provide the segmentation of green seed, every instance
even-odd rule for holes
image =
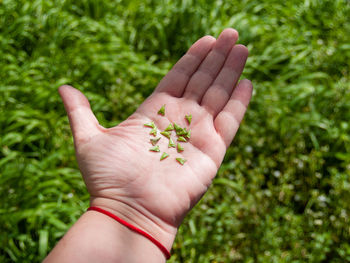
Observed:
[[[185,115],[186,121],[187,119],[189,126],[191,123],[192,117],[191,113],[190,115]]]
[[[168,148],[172,148],[171,147],[175,148],[175,144],[171,138],[169,140]]]
[[[164,131],[159,133],[161,134],[169,139],[170,139],[171,132],[168,131]]]
[[[174,125],[173,125],[176,132],[177,134],[179,134],[177,133],[182,131],[182,129],[179,125],[178,126],[175,122]]]
[[[184,149],[178,142],[177,147],[177,152],[180,153],[180,152],[184,151]]]
[[[150,133],[151,136],[152,134],[155,138],[157,134],[157,128],[153,128]]]
[[[163,131],[170,131],[174,130],[174,126],[171,124],[167,125],[169,126]]]
[[[176,162],[177,161],[182,165],[188,160],[181,158],[176,158]]]
[[[180,136],[177,140],[177,141],[186,142],[188,141],[184,138],[186,137]]]
[[[187,137],[189,140],[191,136],[191,130],[188,130],[186,135],[184,136]]]
[[[157,128],[156,127],[153,121],[152,122],[144,124],[144,126],[149,127],[155,129],[153,128]]]
[[[162,115],[163,117],[165,114],[165,105],[163,105],[158,112],[158,114]]]
[[[160,161],[161,161],[169,156],[170,155],[165,152],[164,151],[160,159]]]
[[[160,151],[159,146],[160,145],[157,145],[153,147],[148,150],[155,152],[159,152]]]
[[[154,146],[156,145],[161,138],[160,137],[155,139],[150,139],[151,144]]]
[[[176,133],[177,136],[182,136],[186,134],[186,133],[183,129],[181,130],[180,130],[177,132]]]
[[[180,130],[177,134],[179,136],[183,136],[187,135],[188,132],[186,128],[184,128]]]

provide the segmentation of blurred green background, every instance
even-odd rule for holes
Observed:
[[[0,262],[39,262],[88,206],[88,196],[75,161],[73,145],[67,117],[57,92],[58,86],[68,83],[83,91],[87,96],[101,124],[110,127],[117,124],[131,114],[152,91],[162,77],[196,39],[207,34],[217,35],[226,27],[236,28],[240,34],[239,42],[248,46],[250,54],[243,76],[253,81],[255,90],[248,112],[217,176],[207,194],[186,218],[174,243],[172,262],[350,262],[350,64],[350,2],[346,0],[306,0],[302,1],[252,0],[230,1],[196,0],[115,0],[0,0]]]

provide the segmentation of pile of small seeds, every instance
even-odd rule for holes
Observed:
[[[168,148],[176,148],[177,152],[180,153],[184,151],[184,147],[179,142],[188,142],[191,136],[191,129],[184,128],[175,123],[170,123],[163,131],[159,131],[159,133],[168,139]],[[150,148],[149,151],[156,152],[161,152],[158,142],[160,141],[161,137],[157,137],[158,133],[158,129],[153,121],[143,125],[152,129],[149,134],[155,138],[150,138],[150,143],[154,146]],[[158,112],[158,115],[165,116],[165,105],[163,105]],[[170,155],[163,151],[159,161],[161,161],[169,157]],[[183,165],[187,160],[179,157],[174,159],[180,164]],[[188,125],[190,125],[192,120],[192,115],[185,115],[185,119],[187,120]],[[171,136],[173,131],[175,131],[177,144],[176,144]]]

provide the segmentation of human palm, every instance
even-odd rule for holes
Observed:
[[[226,150],[235,135],[250,99],[252,90],[250,82],[245,79],[236,85],[243,69],[248,53],[244,46],[235,44],[238,36],[236,31],[226,28],[217,39],[207,36],[198,40],[163,79],[149,98],[126,120],[115,127],[107,129],[99,125],[90,108],[87,99],[77,90],[68,86],[61,87],[60,92],[67,110],[73,132],[78,162],[92,200],[98,204],[117,211],[115,204],[120,204],[128,211],[120,213],[126,218],[133,221],[147,230],[147,226],[142,226],[144,219],[136,220],[135,216],[144,217],[165,229],[169,226],[177,228],[186,214],[198,201],[206,191],[220,166]],[[150,152],[150,129],[143,125],[153,120],[159,130],[163,130],[171,123],[176,123],[191,130],[191,137],[188,142],[181,143],[185,150],[179,154],[174,148],[168,148],[168,139],[160,134],[161,139],[158,143],[161,152]],[[174,160],[178,157],[186,158],[187,162],[182,166]],[[166,105],[165,117],[157,113],[162,105]],[[170,156],[160,162],[160,157],[162,152],[167,152]],[[193,116],[191,124],[187,123],[184,117],[189,114]]]

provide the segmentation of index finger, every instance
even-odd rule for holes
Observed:
[[[210,51],[216,41],[215,37],[209,36],[204,36],[195,42],[189,49],[186,53],[173,67],[168,73],[161,81],[158,85],[154,92],[163,92],[167,93],[172,96],[177,97],[181,97],[186,86],[190,78]]]

